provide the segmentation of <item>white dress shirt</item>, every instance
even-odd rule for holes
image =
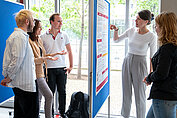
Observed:
[[[8,86],[13,88],[16,87],[25,91],[34,92],[36,92],[36,86],[35,82],[36,78],[35,69],[34,57],[32,49],[29,43],[29,35],[21,29],[19,28],[15,28],[14,32],[12,33],[6,41],[6,46],[4,54],[3,63],[3,71],[2,73],[4,77],[5,77],[9,76],[12,81],[8,84]]]

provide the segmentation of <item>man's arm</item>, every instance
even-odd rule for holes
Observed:
[[[7,74],[12,81],[15,77],[16,75],[16,74],[19,70],[20,66],[21,68],[21,64],[22,64],[25,57],[26,52],[27,48],[27,45],[28,41],[25,41],[23,38],[25,37],[18,37],[17,36],[18,40],[17,39],[13,39],[15,40],[11,42],[11,60],[8,66],[7,70]]]
[[[73,67],[73,56],[71,48],[70,43],[66,45],[66,47],[69,59],[69,64],[70,64],[69,68],[65,69],[65,71],[66,69],[69,74]]]

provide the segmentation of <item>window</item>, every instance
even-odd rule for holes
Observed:
[[[126,26],[125,21],[126,5],[125,0],[120,1],[116,0],[111,0],[110,3],[110,24],[112,24],[116,25],[119,29],[119,34],[123,33],[125,30],[125,24]],[[125,55],[124,52],[125,54],[125,42],[123,41],[119,43],[114,43],[113,39],[113,35],[114,31],[112,30],[110,33],[110,53],[111,57],[110,59],[111,69],[114,70],[121,70],[122,66],[123,59]],[[120,12],[117,12],[118,11]]]
[[[63,23],[62,30],[66,31],[69,35],[67,36],[69,36],[72,47],[72,48],[74,59],[73,58],[74,64],[74,68],[78,68],[79,57],[80,43],[82,43],[82,48],[81,53],[82,51],[81,66],[82,64],[81,68],[83,68],[87,69],[88,67],[88,0],[84,0],[83,4],[82,1],[83,0],[62,0],[60,1],[61,7],[61,15],[63,19]],[[82,8],[82,4],[84,7],[84,13],[83,15]],[[82,19],[82,15],[84,19],[83,21]],[[83,24],[83,29],[82,27]]]
[[[46,32],[46,30],[50,28],[50,24],[49,19],[50,15],[54,13],[55,9],[54,2],[54,0],[28,0],[29,4],[29,9],[33,11],[34,15],[34,17],[40,20],[41,20],[42,24],[42,29],[43,27],[42,33]]]
[[[119,27],[119,34],[121,34],[126,30],[127,24],[125,23],[125,19],[129,19],[129,27],[131,27],[135,26],[135,19],[138,12],[144,9],[148,9],[149,10],[156,16],[159,12],[159,0],[110,0],[111,7],[110,11],[111,9],[111,19],[110,24],[113,24]],[[115,31],[111,31],[110,39],[111,41],[111,60],[111,69],[116,70],[121,70],[122,66],[123,59],[125,56],[125,52],[127,52],[126,46],[127,47],[128,43],[126,40],[125,42],[123,41],[119,43],[114,43],[112,37],[113,39],[113,32]],[[148,30],[149,28],[151,32],[152,31],[155,32],[154,25],[154,20],[153,22],[152,20],[151,25],[148,26]],[[129,11],[127,11],[130,15],[129,18],[126,18],[126,9],[127,9],[126,6],[129,6]],[[130,2],[129,3],[129,5],[126,5],[126,1]],[[117,12],[118,11],[120,12]]]

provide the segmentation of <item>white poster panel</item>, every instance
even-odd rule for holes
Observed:
[[[97,55],[96,64],[96,93],[98,94],[99,92],[104,86],[108,81],[108,39],[109,41],[108,36],[108,23],[109,17],[108,19],[109,13],[109,8],[108,3],[104,0],[97,0],[97,22],[96,45],[96,57]]]

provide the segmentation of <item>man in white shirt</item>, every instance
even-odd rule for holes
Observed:
[[[4,54],[3,63],[3,71],[2,73],[5,78],[1,81],[1,85],[12,87],[15,95],[14,108],[14,118],[38,118],[39,116],[39,110],[38,93],[35,81],[36,79],[35,70],[34,57],[32,49],[28,41],[29,37],[27,33],[32,31],[34,26],[32,12],[28,10],[22,10],[17,13],[15,18],[18,28],[15,28],[14,32],[10,35],[6,42],[6,46]]]
[[[53,61],[47,60],[48,76],[48,84],[54,95],[56,87],[57,85],[57,90],[59,94],[59,99],[58,97],[59,102],[59,106],[58,110],[59,110],[61,116],[64,118],[66,117],[65,113],[66,99],[66,88],[67,74],[68,72],[69,74],[73,67],[73,57],[71,48],[70,44],[69,39],[66,33],[61,31],[62,23],[62,19],[60,15],[61,14],[55,14],[51,15],[50,19],[51,29],[49,29],[46,33],[41,36],[42,41],[47,54],[50,54],[59,52],[65,50],[65,48],[66,48],[69,58],[69,66],[67,69],[65,62],[65,55],[57,55],[58,59],[59,60]],[[53,111],[53,116],[54,114],[54,109]]]

